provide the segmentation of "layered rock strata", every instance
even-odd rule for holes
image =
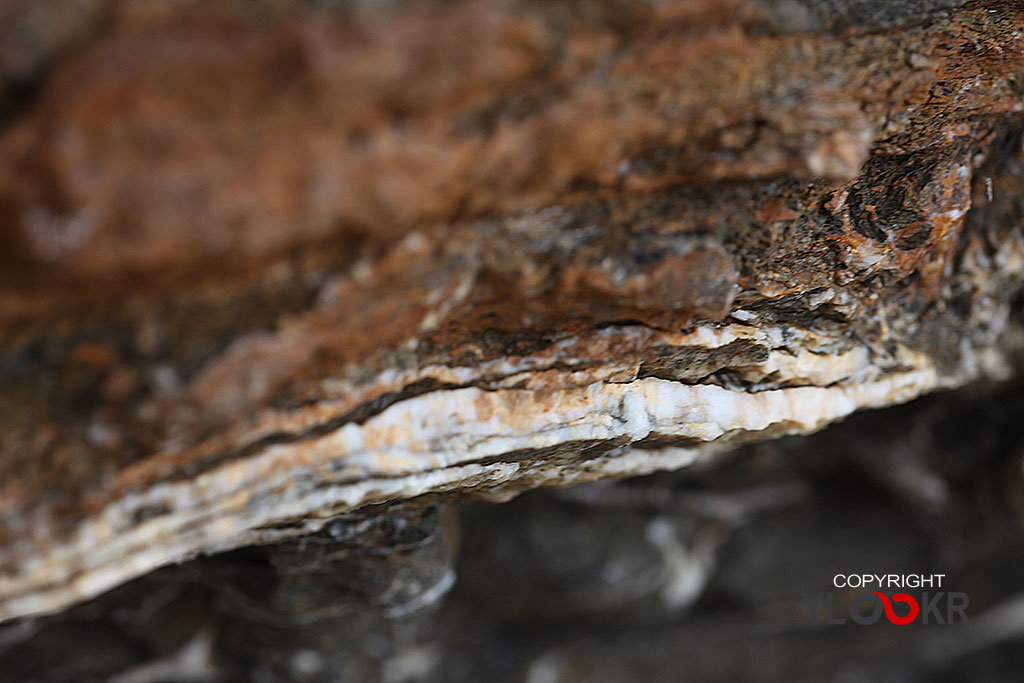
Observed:
[[[339,6],[59,2],[77,21],[67,25],[29,1],[5,4],[0,47],[0,432],[0,619],[58,611],[159,567],[205,554],[317,533],[336,515],[380,503],[470,496],[502,501],[524,490],[679,468],[750,441],[815,431],[858,410],[904,402],[927,392],[1012,376],[1024,346],[1020,293],[1024,271],[1024,9],[1010,1],[908,3],[915,11],[855,3],[838,15],[820,2],[674,2],[653,4],[492,2]]]

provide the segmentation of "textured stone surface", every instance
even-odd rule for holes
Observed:
[[[419,507],[469,497],[504,501],[522,491],[681,468],[753,441],[815,431],[860,409],[905,402],[927,392],[1011,377],[1021,361],[1024,260],[1024,8],[1012,1],[884,3],[791,1],[366,3],[88,2],[4,3],[0,35],[0,620],[58,612],[165,565],[213,553],[329,535],[337,515],[407,500]],[[387,571],[354,591],[384,611],[439,597],[453,579],[436,565],[450,550],[446,540],[401,550],[430,560],[405,593]],[[318,580],[299,577],[281,589],[297,605],[316,603]],[[624,584],[608,603],[651,597]],[[664,589],[686,603],[684,579]],[[301,545],[319,567],[336,561]]]

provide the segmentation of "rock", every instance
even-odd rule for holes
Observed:
[[[900,404],[930,392],[1012,377],[1021,364],[1024,257],[1021,6],[1008,0],[837,3],[685,0],[624,6],[614,2],[238,3],[68,2],[50,10],[20,1],[3,7],[0,40],[0,399],[0,621],[58,613],[167,565],[255,546],[274,589],[253,610],[301,617],[333,605],[332,572],[361,577],[339,593],[398,614],[426,607],[451,586],[449,547],[426,506],[468,499],[507,500],[526,490],[648,474],[708,463],[747,443],[817,431],[860,410]],[[792,481],[778,489],[696,499],[693,505],[719,516],[708,532],[665,515],[632,520],[647,536],[626,543],[658,578],[641,592],[624,583],[606,595],[608,606],[656,597],[679,611],[698,598],[718,557],[722,531],[805,489]],[[912,448],[892,469],[865,456],[877,478],[935,516],[953,493]],[[368,514],[369,531],[410,514],[423,537],[385,562],[346,546],[330,531]],[[206,637],[192,632],[154,660],[204,662]],[[389,676],[429,669],[434,656],[411,647]],[[596,588],[562,596],[577,609]],[[757,565],[755,541],[735,556]],[[312,656],[280,664],[316,670]],[[231,575],[231,554],[209,572]]]

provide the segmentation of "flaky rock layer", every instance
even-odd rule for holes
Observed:
[[[525,489],[678,468],[743,442],[814,431],[859,409],[904,402],[926,392],[1014,374],[1024,342],[1020,303],[1024,263],[1024,10],[1015,2],[924,3],[914,11],[830,13],[815,3],[681,1],[655,4],[487,2],[310,8],[286,3],[258,11],[222,2],[190,12],[173,3],[69,2],[85,19],[61,30],[30,1],[7,4],[0,37],[0,240],[0,619],[59,610],[168,562],[317,531],[331,516],[371,504],[457,494],[503,499]]]

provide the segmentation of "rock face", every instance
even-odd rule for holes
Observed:
[[[814,432],[861,409],[904,403],[927,392],[1013,377],[1024,348],[1024,9],[1018,1],[720,0],[620,3],[602,0],[363,3],[11,0],[0,7],[0,620],[55,614],[168,564],[234,550],[204,569],[236,611],[300,622],[335,615],[321,597],[337,575],[356,577],[341,591],[397,618],[434,602],[452,586],[455,545],[433,505],[470,498],[503,501],[529,489],[640,475],[710,462],[745,443]],[[280,590],[258,598],[237,587],[255,545],[277,548],[261,566]],[[688,605],[699,591],[700,558],[664,588],[669,604]],[[652,596],[625,583],[605,597],[611,605]],[[647,553],[671,554],[674,542],[655,526]]]

